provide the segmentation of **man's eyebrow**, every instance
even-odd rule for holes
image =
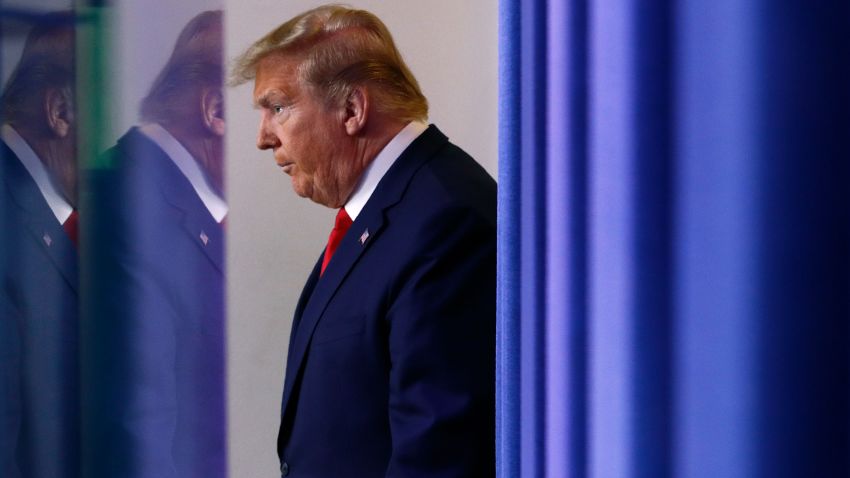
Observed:
[[[271,97],[275,95],[280,95],[282,92],[275,90],[270,90],[265,92],[254,101],[254,108],[264,108],[269,106],[272,102]]]

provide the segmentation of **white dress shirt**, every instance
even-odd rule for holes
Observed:
[[[228,206],[222,197],[214,191],[209,182],[206,175],[197,162],[179,141],[158,123],[150,123],[139,127],[139,130],[161,148],[170,158],[187,179],[215,221],[220,223],[228,213]]]
[[[382,178],[402,153],[429,127],[426,123],[415,121],[408,124],[389,142],[366,168],[353,192],[344,207],[350,218],[354,221],[368,201]]]
[[[10,124],[3,124],[0,128],[0,137],[4,142],[18,158],[35,182],[38,188],[48,205],[60,224],[64,224],[73,212],[73,207],[55,185],[46,167],[30,146]]]

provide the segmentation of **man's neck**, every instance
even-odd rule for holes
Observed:
[[[76,159],[73,151],[69,149],[67,140],[52,137],[20,124],[13,123],[11,125],[30,147],[47,170],[53,182],[65,198],[74,208],[77,204],[77,168]]]
[[[386,146],[404,127],[406,123],[377,115],[371,119],[369,124],[366,129],[360,137],[356,139],[357,143],[358,153],[357,157],[364,171]]]
[[[386,146],[404,127],[404,123],[386,118],[373,117],[365,130],[355,139],[355,161],[357,164],[357,177],[352,177],[348,182],[349,187],[347,191],[342,191],[342,199],[338,207],[342,206],[346,203],[353,193],[362,176],[369,166]]]

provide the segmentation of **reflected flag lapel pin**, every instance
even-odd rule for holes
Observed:
[[[359,241],[362,247],[366,242],[370,236],[368,229],[366,229],[361,235],[359,238]]]

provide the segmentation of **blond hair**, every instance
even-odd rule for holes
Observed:
[[[284,23],[257,41],[235,60],[231,84],[236,85],[255,79],[258,62],[269,56],[277,54],[299,58],[297,76],[302,83],[310,87],[329,106],[342,106],[356,86],[366,86],[376,99],[377,109],[400,121],[427,120],[428,103],[412,73],[403,60],[388,30],[378,17],[367,11],[354,9],[339,5],[324,5],[301,14]]]

